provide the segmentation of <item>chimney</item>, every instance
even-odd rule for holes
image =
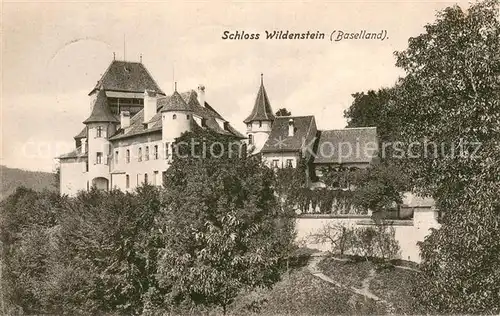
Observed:
[[[198,100],[201,106],[204,107],[205,105],[205,86],[200,84],[198,87]]]
[[[130,125],[130,112],[128,111],[121,111],[120,114],[120,124],[122,129],[128,128]]]
[[[288,136],[294,136],[294,121],[293,119],[289,119],[288,124]]]
[[[143,123],[148,123],[156,113],[157,101],[157,99],[156,92],[152,90],[145,90],[144,95],[144,119]]]

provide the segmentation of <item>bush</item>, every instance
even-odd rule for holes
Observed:
[[[353,246],[352,246],[354,254],[362,256],[367,260],[371,257],[376,257],[385,260],[398,258],[400,249],[399,245],[395,238],[395,231],[393,227],[383,222],[379,222],[373,227],[365,227],[356,229],[354,233]]]

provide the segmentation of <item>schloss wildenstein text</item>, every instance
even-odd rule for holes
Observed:
[[[351,32],[339,30],[335,30],[328,34],[320,31],[294,32],[287,30],[286,31],[280,30],[270,31],[266,30],[264,33],[240,31],[231,31],[225,30],[221,37],[224,40],[258,40],[262,39],[271,40],[328,40],[332,41],[353,40],[383,40],[388,39],[387,34],[387,30],[373,31],[362,30],[355,32]]]

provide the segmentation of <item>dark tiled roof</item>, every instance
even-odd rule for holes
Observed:
[[[244,123],[248,123],[252,121],[259,120],[274,120],[275,117],[272,110],[266,91],[262,81],[257,95],[257,97],[253,109],[250,115],[244,121]]]
[[[286,117],[278,117],[274,120],[271,132],[268,139],[260,152],[276,152],[299,151],[301,150],[305,139],[307,144],[308,141],[313,139],[316,134],[317,130],[314,116],[295,116],[297,117],[288,116]],[[292,118],[294,122],[294,135],[288,137],[289,121]]]
[[[350,128],[335,130],[331,130],[321,131],[320,134],[314,163],[367,163],[371,162],[373,158],[377,156],[377,151],[372,151],[373,146],[378,147],[376,127],[362,127],[360,128]]]
[[[96,99],[94,103],[92,112],[90,116],[82,123],[105,122],[120,122],[111,112],[107,103],[107,98],[105,94],[104,90],[99,90]]]
[[[179,94],[184,102],[193,113],[194,114],[206,119],[207,127],[222,134],[231,134],[239,138],[246,138],[242,134],[236,131],[229,123],[227,124],[228,130],[221,129],[216,120],[217,119],[225,121],[215,110],[206,103],[205,102],[205,107],[200,106],[198,101],[196,92],[193,89]],[[170,98],[173,96],[165,96],[167,97],[162,97],[157,100],[157,112],[149,122],[149,129],[143,122],[143,109],[131,118],[130,127],[126,129],[126,134],[122,129],[110,139],[112,140],[126,138],[137,135],[152,132],[161,131],[162,125],[161,112],[160,110],[166,105],[170,103]]]
[[[81,153],[81,147],[79,147],[74,150],[70,152],[57,157],[57,159],[62,159],[79,158],[87,158],[89,154],[85,153]]]
[[[139,92],[143,93],[146,89],[155,91],[158,93],[164,94],[160,88],[146,68],[142,63],[122,61],[114,60],[103,75],[94,88],[89,94],[96,90],[102,89],[107,90],[135,92]]]
[[[76,139],[85,138],[87,137],[87,130],[86,125],[74,138]]]
[[[192,109],[179,93],[176,90],[168,99],[168,100],[163,106],[161,110],[161,112],[174,111],[191,111]]]

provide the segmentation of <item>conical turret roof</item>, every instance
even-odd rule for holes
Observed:
[[[107,103],[107,98],[104,90],[99,90],[94,103],[93,107],[92,112],[88,118],[83,122],[84,124],[100,122],[108,122],[119,123],[118,119],[112,114],[109,107]]]
[[[261,84],[257,96],[253,109],[251,113],[244,121],[244,123],[249,123],[253,121],[260,120],[274,120],[275,118],[268,98],[267,93],[263,84],[262,75],[261,76]]]
[[[162,112],[171,111],[191,111],[191,108],[177,91],[175,91],[169,99],[167,103],[165,104],[161,110]]]

